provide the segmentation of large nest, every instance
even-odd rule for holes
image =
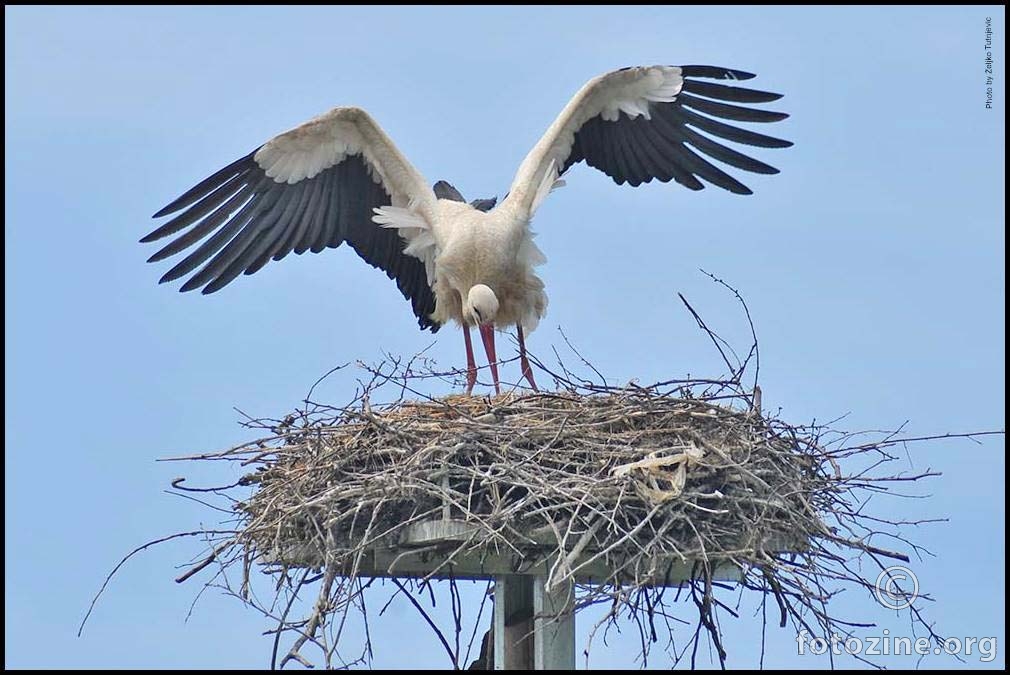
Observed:
[[[807,537],[823,534],[819,511],[831,480],[792,428],[761,417],[754,411],[640,388],[593,394],[572,393],[509,395],[493,399],[453,396],[425,402],[399,402],[388,406],[344,409],[333,417],[283,429],[273,449],[256,449],[258,469],[243,480],[259,487],[239,508],[248,516],[240,540],[256,558],[292,564],[335,565],[352,572],[366,564],[370,573],[397,575],[411,570],[377,561],[376,548],[408,550],[420,537],[431,562],[423,576],[448,575],[455,560],[483,559],[490,571],[504,554],[517,569],[549,561],[551,586],[573,577],[609,583],[649,584],[696,562],[742,570],[784,551],[805,550]],[[452,522],[439,528],[445,541],[436,541],[431,521]]]
[[[608,609],[590,634],[629,618],[641,633],[641,659],[666,634],[664,649],[676,663],[687,655],[694,665],[700,638],[707,635],[718,663],[726,663],[718,613],[736,613],[718,598],[723,579],[770,598],[779,623],[820,636],[849,636],[862,624],[833,616],[828,601],[839,587],[854,586],[873,595],[878,572],[906,554],[880,546],[878,540],[914,551],[902,528],[924,521],[890,521],[865,512],[865,498],[934,474],[885,474],[879,468],[897,459],[887,449],[906,440],[892,434],[873,439],[816,425],[795,426],[760,412],[760,389],[740,383],[743,366],[728,380],[679,381],[614,387],[552,372],[557,392],[515,393],[493,398],[461,396],[429,397],[419,393],[421,379],[445,377],[433,371],[421,376],[414,362],[366,368],[373,376],[344,407],[311,403],[285,418],[248,421],[267,436],[222,452],[186,458],[240,462],[243,476],[236,484],[213,491],[226,495],[237,520],[233,529],[202,530],[211,551],[179,580],[217,563],[216,583],[276,621],[274,663],[309,662],[301,650],[308,643],[318,646],[328,667],[369,661],[370,643],[355,660],[337,651],[349,613],[357,612],[367,624],[364,594],[375,578],[386,577],[424,614],[455,666],[463,666],[458,580],[516,573],[543,575],[548,589],[574,582],[577,592],[568,612],[601,603]],[[445,637],[411,591],[432,593],[431,582],[449,579],[456,640]],[[671,605],[686,599],[698,618],[686,641],[673,640],[676,617]],[[250,589],[258,569],[269,577],[276,598],[262,603]],[[292,608],[313,583],[315,601],[296,619]],[[242,583],[234,586],[224,571],[240,567]],[[277,652],[284,633],[292,640],[284,657]],[[901,596],[900,582],[888,586]],[[914,622],[923,621],[913,604]]]

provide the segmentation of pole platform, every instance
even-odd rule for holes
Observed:
[[[613,582],[613,566],[621,554],[612,552],[608,562],[597,551],[585,550],[569,561],[567,555],[560,563],[555,534],[550,529],[529,533],[530,544],[517,549],[479,541],[479,527],[466,521],[444,518],[414,523],[398,534],[395,541],[379,541],[359,559],[356,571],[358,577],[390,577],[495,581],[493,640],[494,665],[496,670],[542,670],[575,669],[575,640],[574,583]],[[647,570],[639,570],[636,582],[659,586],[677,586],[690,580],[694,561],[671,556],[652,559]],[[322,567],[318,549],[306,547],[287,547],[271,556],[275,562],[298,567]],[[733,582],[742,579],[742,570],[727,562],[714,565],[713,579]],[[576,572],[550,589],[547,583],[553,568],[560,564],[567,565]],[[461,552],[460,547],[470,542],[470,551]]]

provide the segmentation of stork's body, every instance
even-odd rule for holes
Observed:
[[[476,369],[469,334],[470,326],[479,326],[491,369],[495,386],[499,390],[493,328],[517,326],[523,374],[535,390],[536,386],[525,354],[524,333],[533,331],[546,311],[547,301],[543,283],[533,269],[546,260],[535,244],[528,221],[503,207],[485,213],[464,202],[438,199],[432,227],[436,243],[433,288],[436,304],[432,319],[440,324],[455,320],[464,330],[468,367],[468,393],[476,380]]]
[[[529,331],[534,329],[545,311],[547,302],[543,283],[534,272],[534,267],[544,262],[543,256],[533,241],[528,222],[514,216],[509,210],[500,207],[488,212],[482,212],[465,203],[438,199],[433,229],[438,247],[436,258],[434,287],[437,308],[431,318],[440,323],[454,320],[464,325],[472,325],[479,320],[465,304],[466,297],[472,287],[482,284],[492,289],[498,300],[496,323],[503,326],[522,325]]]
[[[749,122],[775,122],[787,115],[733,104],[776,101],[780,95],[694,79],[743,80],[754,76],[742,71],[706,66],[654,66],[621,69],[592,79],[572,99],[523,161],[504,200],[466,203],[453,187],[441,181],[432,188],[366,112],[358,108],[336,108],[277,137],[206,179],[157,213],[156,217],[183,211],[141,240],[151,241],[186,230],[149,259],[153,262],[197,246],[161,278],[162,283],[193,273],[181,289],[215,292],[241,274],[252,273],[292,252],[318,251],[347,242],[368,263],[385,271],[409,301],[422,329],[434,330],[453,319],[462,326],[467,349],[469,393],[477,377],[468,328],[479,325],[495,385],[499,389],[493,329],[517,326],[523,375],[536,388],[525,352],[524,334],[533,330],[546,311],[547,297],[535,268],[546,260],[534,242],[530,224],[538,207],[572,164],[582,161],[609,174],[618,184],[673,180],[695,191],[704,187],[700,178],[732,192],[749,195],[750,189],[694,151],[734,167],[757,173],[777,173],[776,169],[722,145],[711,137],[766,148],[787,147],[789,142],[726,124],[717,118]]]

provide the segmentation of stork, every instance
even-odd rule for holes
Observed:
[[[478,379],[469,328],[479,327],[496,392],[500,393],[494,329],[516,326],[522,375],[536,391],[524,341],[544,315],[548,300],[535,268],[546,261],[529,226],[536,210],[570,167],[581,161],[606,173],[618,184],[673,180],[692,190],[702,190],[705,181],[736,194],[751,194],[749,188],[701,155],[745,171],[771,175],[779,171],[714,139],[765,148],[785,148],[792,143],[720,121],[768,123],[783,120],[787,114],[741,105],[776,101],[781,95],[707,80],[739,81],[754,78],[754,74],[722,67],[691,65],[622,68],[591,79],[574,96],[523,160],[505,197],[467,203],[455,188],[441,180],[432,187],[365,110],[340,106],[279,135],[205,179],[156,213],[155,218],[178,214],[141,239],[145,243],[177,235],[148,259],[153,263],[195,247],[159,279],[162,284],[190,274],[179,290],[215,293],[241,274],[249,275],[291,253],[318,252],[348,243],[367,263],[384,271],[411,304],[420,328],[434,331],[451,320],[462,326],[467,358],[467,394]]]

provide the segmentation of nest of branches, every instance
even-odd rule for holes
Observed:
[[[770,597],[779,625],[790,623],[815,635],[851,635],[855,624],[829,613],[830,585],[853,584],[871,593],[888,559],[908,560],[907,554],[874,544],[884,536],[916,548],[901,536],[901,524],[862,513],[860,493],[887,491],[890,483],[920,480],[934,473],[875,475],[873,470],[894,459],[885,448],[906,441],[891,434],[872,442],[850,443],[853,437],[822,426],[794,426],[760,412],[760,389],[745,389],[738,376],[728,381],[670,381],[648,386],[613,387],[551,372],[559,389],[551,393],[515,393],[493,398],[461,396],[407,398],[421,376],[416,365],[383,364],[370,369],[373,377],[346,407],[313,404],[285,418],[249,422],[269,435],[226,451],[188,459],[238,461],[245,472],[237,484],[216,492],[230,494],[237,525],[233,530],[205,531],[212,552],[179,579],[183,580],[216,562],[221,573],[235,566],[242,570],[242,583],[225,587],[276,621],[274,664],[312,663],[302,652],[307,642],[318,647],[327,666],[351,664],[337,650],[349,612],[365,613],[364,592],[376,578],[388,578],[406,595],[438,579],[473,579],[511,573],[542,574],[549,589],[576,583],[571,612],[602,602],[609,609],[591,633],[629,618],[641,632],[642,659],[660,642],[675,661],[696,655],[700,638],[707,636],[720,663],[727,658],[717,613],[735,611],[717,597],[727,580]],[[674,638],[677,615],[671,604],[686,600],[697,616],[691,636],[679,644]],[[456,615],[456,648],[413,598],[457,668],[467,664],[459,648],[460,620]],[[259,572],[273,577],[277,598],[257,603],[248,588]],[[310,584],[318,584],[312,606],[296,619],[288,612]],[[840,462],[855,455],[870,459],[858,473],[843,473]],[[375,402],[382,387],[395,387],[399,395],[382,405]],[[292,639],[285,657],[276,652],[284,633]],[[866,556],[875,563],[868,571],[861,562]],[[370,644],[358,659],[369,659]]]
[[[448,576],[453,565],[481,560],[492,570],[504,555],[519,570],[547,561],[550,586],[586,578],[606,584],[658,584],[687,565],[726,566],[741,570],[771,561],[778,553],[805,551],[810,538],[826,535],[821,513],[832,499],[835,476],[794,428],[718,401],[634,388],[611,391],[508,395],[492,399],[461,396],[345,409],[330,417],[282,427],[270,443],[247,446],[243,452],[257,467],[241,481],[257,486],[252,496],[237,505],[245,520],[239,541],[256,560],[335,567],[354,575],[366,564],[370,572],[397,575],[396,560],[382,570],[375,552],[382,549],[406,552],[423,545],[432,563],[425,576]]]

